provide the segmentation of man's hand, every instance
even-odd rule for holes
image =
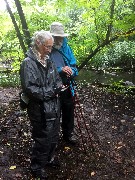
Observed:
[[[67,85],[61,85],[60,87],[54,88],[55,92],[55,94],[58,98],[58,94],[62,91],[66,90],[68,87]]]
[[[66,66],[62,68],[62,71],[65,72],[68,77],[70,77],[72,74],[72,69],[70,67]]]
[[[65,91],[69,86],[65,85],[63,85],[61,91]]]

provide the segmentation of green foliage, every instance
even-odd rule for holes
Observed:
[[[0,86],[5,87],[16,87],[20,85],[20,79],[18,74],[16,73],[4,74],[3,76],[3,73],[0,73]]]
[[[135,92],[135,87],[133,86],[126,86],[123,81],[124,80],[121,80],[117,82],[114,82],[109,86],[110,87],[106,89],[110,92],[122,94],[134,94]]]
[[[127,41],[123,40],[125,41],[117,42],[115,43],[110,45],[108,48],[104,48],[104,50],[103,50],[94,57],[90,63],[90,66],[94,66],[98,68],[102,68],[115,67],[119,66],[122,67],[127,66],[125,67],[132,68],[135,64],[135,42],[133,41]]]

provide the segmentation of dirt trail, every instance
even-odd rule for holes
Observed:
[[[60,139],[56,153],[61,161],[61,169],[47,169],[49,176],[49,180],[131,180],[135,179],[135,139],[134,141],[135,133],[135,97],[133,96],[116,95],[111,93],[108,93],[103,90],[96,87],[90,86],[88,87],[79,88],[79,94],[81,106],[83,109],[86,122],[89,128],[94,150],[90,147],[87,151],[86,155],[82,149],[82,144],[81,137],[78,136],[80,143],[78,147],[72,147],[64,143],[60,137]],[[31,133],[31,127],[26,112],[21,111],[19,107],[18,94],[19,90],[14,88],[0,88],[0,104],[2,108],[0,116],[1,120],[0,125],[0,180],[33,180],[29,170],[31,146],[32,142]],[[87,135],[85,129],[83,129],[83,135],[87,140]],[[83,121],[81,121],[79,125],[83,125]]]

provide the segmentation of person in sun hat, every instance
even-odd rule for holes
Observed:
[[[57,67],[57,69],[62,79],[63,84],[68,87],[66,90],[61,92],[60,95],[61,108],[62,116],[62,121],[61,125],[62,129],[63,139],[67,142],[73,145],[74,145],[77,143],[77,139],[74,132],[74,92],[75,94],[74,87],[74,77],[78,75],[78,71],[76,65],[76,60],[75,58],[72,50],[68,44],[67,36],[68,38],[69,34],[65,33],[63,24],[59,22],[53,22],[50,27],[50,32],[52,35],[54,39],[54,43],[53,48],[51,52],[50,57],[55,63]]]

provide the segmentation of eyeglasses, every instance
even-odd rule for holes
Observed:
[[[47,46],[45,45],[43,46],[49,50],[53,49],[52,48],[52,46]]]

